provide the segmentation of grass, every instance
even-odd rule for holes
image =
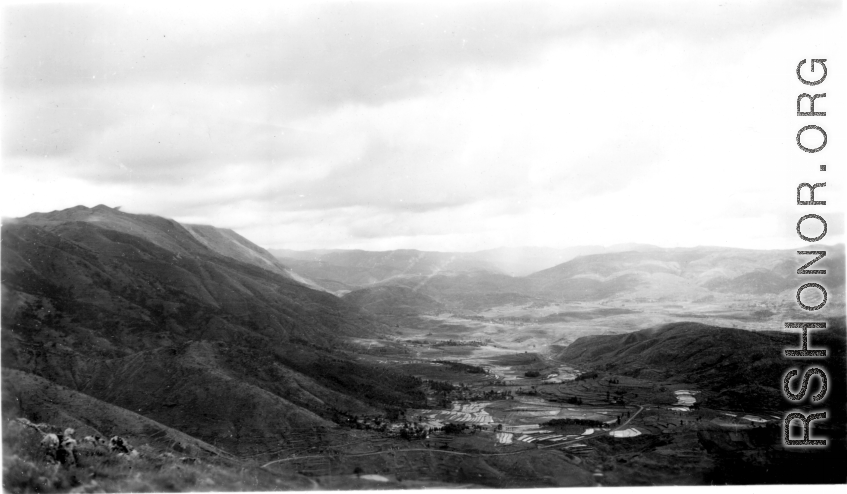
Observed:
[[[262,470],[255,465],[213,458],[185,458],[145,445],[137,447],[132,455],[120,455],[110,452],[106,446],[83,444],[77,445],[77,465],[63,465],[48,461],[40,444],[42,433],[11,419],[3,427],[3,490],[15,494],[65,492],[153,492],[273,490],[303,490],[310,486],[310,481],[296,475],[281,475]]]

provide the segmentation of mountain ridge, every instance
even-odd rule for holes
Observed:
[[[767,299],[793,299],[793,293],[805,279],[796,271],[810,256],[799,256],[796,250],[756,250],[716,247],[670,248],[654,248],[637,251],[609,252],[585,255],[523,277],[515,277],[489,271],[439,273],[382,280],[357,289],[381,286],[400,286],[412,288],[444,304],[456,303],[472,308],[508,303],[598,302],[605,301],[618,304],[636,302],[696,302],[714,297],[751,296]],[[844,244],[831,246],[817,245],[807,249],[827,250],[827,257],[815,264],[815,269],[827,269],[826,281],[835,285],[844,284]],[[835,293],[830,302],[832,311],[844,305],[843,295]]]

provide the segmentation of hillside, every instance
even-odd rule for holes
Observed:
[[[222,229],[207,225],[199,225],[185,224],[184,227],[202,244],[219,254],[281,274],[287,274],[287,268],[278,261],[272,254],[230,229]]]
[[[347,337],[376,337],[388,328],[364,311],[328,293],[308,288],[285,274],[284,268],[247,240],[230,231],[204,226],[185,226],[166,218],[129,214],[103,206],[81,207],[6,221],[2,230],[2,349],[3,375],[11,384],[3,392],[18,389],[29,374],[146,417],[151,420],[233,452],[263,453],[283,445],[305,430],[330,430],[337,427],[332,419],[339,413],[380,414],[387,408],[420,403],[419,381],[391,370],[359,362],[345,351]],[[96,407],[87,407],[82,422],[94,423],[99,419]],[[12,413],[33,414],[31,408],[19,407]],[[56,414],[73,413],[58,406]]]
[[[569,364],[644,379],[684,383],[712,393],[707,403],[712,407],[764,409],[781,409],[785,406],[779,389],[783,374],[790,365],[801,367],[816,362],[811,360],[784,358],[783,349],[797,346],[799,335],[793,332],[754,332],[738,329],[714,327],[695,323],[674,323],[657,328],[652,328],[624,334],[587,336],[579,338],[559,353],[558,357]],[[845,340],[843,320],[832,320],[827,330],[817,330],[811,333],[815,347],[829,348],[835,353],[827,357],[828,368],[839,369],[832,377],[831,387],[841,379],[842,386],[845,368]],[[844,403],[844,392],[833,392],[832,403]]]
[[[99,362],[95,365],[84,367],[79,374],[85,380],[80,391],[159,421],[201,440],[212,442],[235,455],[266,453],[289,441],[304,430],[331,429],[338,427],[330,419],[334,410],[338,409],[356,413],[379,413],[355,398],[326,388],[312,379],[282,364],[280,359],[248,348],[229,347],[224,344],[204,341],[138,353],[127,357]]]
[[[113,405],[31,374],[11,369],[3,369],[3,395],[2,408],[4,417],[28,417],[34,422],[46,422],[74,428],[80,436],[97,435],[101,437],[122,436],[132,444],[148,444],[176,452],[202,456],[227,456],[224,451],[184,433],[126,409]]]
[[[175,341],[194,338],[256,339],[329,341],[338,335],[367,333],[373,324],[338,298],[310,289],[282,274],[218,253],[229,249],[219,241],[214,251],[179,223],[162,218],[129,214],[99,206],[87,214],[80,208],[19,219],[3,226],[3,285],[21,296],[15,303],[4,305],[4,315],[32,322],[44,315],[59,328],[74,326],[75,319],[83,322],[87,333],[108,327],[110,340],[121,339],[120,345],[136,350],[158,346],[157,338]],[[112,347],[107,341],[96,340],[95,347]],[[203,230],[209,238],[209,228]]]
[[[500,248],[478,251],[471,254],[474,258],[484,260],[496,266],[498,270],[511,276],[521,277],[555,266],[581,256],[608,253],[630,251],[646,251],[660,249],[654,246],[639,244],[617,244],[607,247],[594,245],[578,246],[562,248],[530,247],[522,247]]]
[[[219,448],[129,410],[118,407],[33,375],[9,369],[3,369],[3,480],[4,492],[159,492],[207,490],[211,487],[219,491],[305,489],[311,485],[308,479],[294,475],[280,475],[262,470],[256,462],[236,458]],[[47,430],[61,431],[70,426],[77,441],[77,465],[70,468],[57,468],[45,458],[42,442],[43,435],[27,423],[34,423]],[[86,436],[109,438],[115,435],[124,439],[135,452],[131,455],[123,455],[83,441]]]
[[[345,301],[376,314],[405,315],[423,313],[433,311],[443,310],[445,306],[431,297],[415,289],[404,286],[378,286],[359,289],[346,294],[342,297]]]

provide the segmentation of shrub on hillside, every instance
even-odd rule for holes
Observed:
[[[79,484],[75,468],[70,469],[64,468],[57,463],[49,463],[45,461],[45,453],[41,443],[43,435],[32,428],[15,421],[7,421],[3,428],[3,486],[5,491],[21,493],[67,491]]]
[[[597,420],[585,419],[565,418],[563,419],[554,419],[547,422],[541,425],[551,427],[573,425],[577,425],[589,427],[601,427],[605,424],[602,422]]]
[[[584,373],[577,376],[575,380],[578,381],[591,379],[595,379],[600,376],[599,375],[596,371],[592,371],[590,372]]]
[[[7,421],[3,425],[3,491],[16,494],[67,492],[159,492],[213,490],[220,491],[251,490],[304,490],[309,485],[299,481],[287,479],[281,483],[272,483],[256,474],[257,465],[252,463],[235,463],[220,459],[181,458],[168,451],[162,451],[147,445],[140,446],[128,454],[110,450],[108,445],[81,440],[77,445],[78,460],[76,464],[61,464],[49,459],[42,441],[46,434],[62,428],[44,424],[30,424],[20,419]]]

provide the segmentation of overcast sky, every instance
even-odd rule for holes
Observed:
[[[5,217],[101,203],[135,212],[232,228],[264,247],[465,250],[522,245],[559,246],[640,242],[668,246],[721,245],[760,248],[799,246],[793,223],[806,212],[792,204],[797,182],[829,182],[817,198],[827,199],[828,243],[842,241],[845,182],[844,105],[847,88],[843,6],[837,2],[594,2],[294,3],[167,7],[72,5],[7,6],[3,12],[2,212]],[[793,140],[798,129],[811,122],[827,128],[828,146],[815,156],[800,152]],[[814,89],[799,83],[794,73],[798,60],[828,58],[828,79]],[[829,112],[826,118],[797,118],[794,105],[801,92],[828,92],[815,109]]]

